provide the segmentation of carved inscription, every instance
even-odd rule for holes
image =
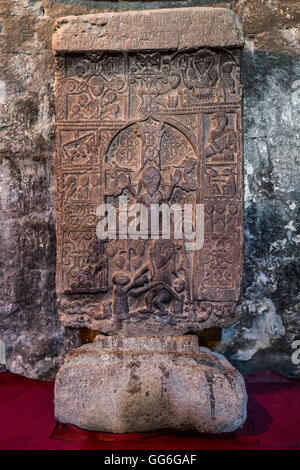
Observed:
[[[241,51],[239,47],[213,48],[202,47],[189,50],[114,51],[94,51],[57,55],[56,126],[58,188],[57,217],[58,258],[57,269],[57,286],[60,316],[66,326],[95,328],[108,333],[124,332],[130,334],[156,333],[163,334],[178,333],[205,328],[213,325],[228,326],[238,318],[242,267],[243,223],[241,91],[239,72]],[[161,226],[155,239],[150,237],[151,207],[163,205],[182,208],[186,205],[204,204],[204,245],[200,250],[187,250],[184,233],[181,239],[175,237],[175,213],[171,215],[171,236],[166,239]],[[126,213],[129,217],[129,225],[138,235],[129,237],[117,226],[114,238],[97,239],[96,226],[103,216],[96,215],[99,204],[111,204],[119,221],[123,210],[120,206],[120,196],[126,201]],[[144,229],[129,211],[137,204],[142,204],[148,212],[148,223]],[[193,208],[190,223],[196,229],[196,216]]]

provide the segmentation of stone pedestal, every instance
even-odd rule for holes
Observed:
[[[57,376],[55,390],[55,413],[58,420],[64,423],[71,423],[87,430],[118,433],[152,431],[165,428],[181,430],[194,430],[207,433],[231,432],[241,427],[245,421],[247,397],[243,378],[229,363],[224,357],[198,346],[197,335],[156,337],[148,336],[136,338],[122,337],[109,337],[100,335],[95,342],[73,350],[67,357]]]

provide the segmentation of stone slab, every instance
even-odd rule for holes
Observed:
[[[95,342],[72,351],[67,357],[57,376],[55,388],[55,415],[60,422],[73,424],[81,428],[96,431],[119,433],[151,431],[166,428],[181,430],[194,430],[207,433],[231,432],[241,427],[245,421],[247,397],[243,378],[228,362],[224,357],[199,348],[197,336],[171,337],[142,337],[138,338],[108,337],[100,335]]]
[[[243,252],[243,155],[240,66],[243,35],[239,21],[230,10],[189,8],[141,12],[113,13],[62,19],[54,36],[57,72],[56,103],[56,164],[58,180],[57,212],[57,267],[56,286],[60,319],[66,327],[85,327],[109,334],[136,335],[152,334],[166,335],[179,334],[213,327],[227,327],[239,319]],[[150,229],[150,211],[154,204],[180,208],[181,215],[186,204],[192,209],[189,225],[198,235],[203,231],[203,241],[192,250],[185,231],[181,237],[175,237],[175,224],[166,238],[161,226],[158,237],[153,239]],[[104,219],[96,208],[110,205],[118,216],[125,215],[137,204],[142,204],[148,213],[148,227],[131,236],[117,229],[114,238],[100,238],[98,230]],[[126,209],[120,209],[120,198],[126,199]],[[141,34],[148,30],[156,33],[154,37]],[[157,40],[159,30],[166,34],[162,40]],[[201,205],[203,210],[200,216],[197,208]]]
[[[237,16],[231,10],[222,8],[203,8],[196,7],[188,8],[169,9],[96,14],[81,16],[69,16],[56,21],[56,31],[53,37],[53,48],[57,53],[70,52],[76,53],[90,51],[125,51],[173,49],[181,50],[199,47],[223,47],[242,46],[244,42],[244,35],[242,26]]]

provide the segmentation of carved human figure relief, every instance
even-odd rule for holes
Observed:
[[[89,39],[73,19],[66,28],[68,40],[59,32],[55,43],[57,75],[56,102],[56,130],[58,190],[57,215],[57,289],[60,318],[65,325],[93,328],[109,334],[121,332],[129,335],[150,334],[177,334],[215,326],[227,326],[237,320],[240,314],[239,301],[242,269],[243,223],[241,90],[239,75],[241,48],[238,44],[226,47],[202,46],[191,39],[190,46],[169,46],[160,29],[161,40],[159,44],[153,39],[154,47],[141,37],[138,46],[133,37],[128,42],[114,30],[113,50],[102,35],[94,31],[93,19]],[[196,250],[187,249],[185,229],[181,238],[177,238],[177,216],[188,204],[193,208],[189,222],[191,230],[197,230],[196,204],[202,204],[204,209],[204,246]],[[116,222],[114,236],[100,240],[95,229],[106,214],[97,215],[97,206],[106,204],[112,206],[117,222],[125,216],[129,219],[125,233]],[[170,235],[167,239],[161,221],[163,205],[174,208],[170,214]],[[153,207],[157,210],[159,223],[156,238],[150,237]],[[147,212],[146,221],[142,222],[136,208],[141,204]],[[120,198],[126,203],[121,208]]]

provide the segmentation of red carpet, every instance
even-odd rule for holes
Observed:
[[[274,372],[264,372],[257,374],[251,374],[245,377],[248,393],[248,419],[243,429],[233,434],[216,437],[212,436],[202,436],[196,433],[188,432],[177,432],[168,430],[152,433],[127,434],[123,435],[87,432],[70,425],[57,424],[53,412],[53,393],[54,383],[28,379],[8,372],[0,373],[0,450],[32,449],[37,450],[55,449],[84,450],[88,449],[119,450],[136,450],[140,449],[161,450],[173,450],[228,449],[245,450],[300,449],[300,381],[290,380]]]

